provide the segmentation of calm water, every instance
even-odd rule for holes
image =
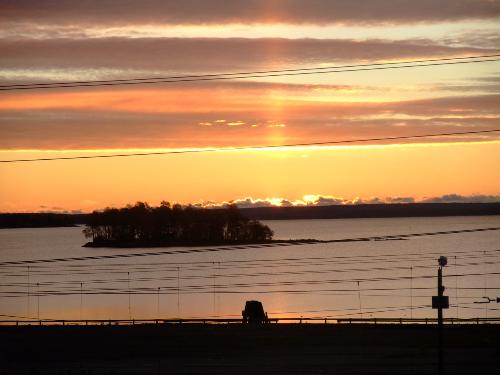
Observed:
[[[293,316],[314,317],[372,317],[436,317],[429,305],[436,288],[437,258],[441,255],[447,256],[450,264],[444,269],[446,291],[451,305],[445,317],[500,317],[499,304],[476,304],[483,296],[496,297],[500,294],[500,252],[500,230],[416,237],[407,240],[355,242],[238,249],[218,251],[93,260],[61,262],[0,267],[0,314],[7,316],[71,319],[105,319],[197,317],[239,317],[246,300],[259,299],[271,317]],[[500,226],[500,217],[466,217],[273,221],[264,222],[274,230],[276,239],[304,238],[336,239],[482,228]],[[85,241],[80,228],[0,229],[0,262],[19,260],[62,258],[110,254],[124,254],[168,250],[188,250],[197,248],[148,249],[91,249],[81,247]]]

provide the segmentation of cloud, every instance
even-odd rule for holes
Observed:
[[[500,202],[500,195],[484,195],[480,194],[467,196],[456,194],[449,194],[441,196],[435,197],[425,198],[420,201],[423,203],[485,203]]]
[[[232,202],[234,204],[238,207],[241,208],[264,207],[269,207],[274,205],[271,202],[271,200],[265,199],[259,199],[245,198],[243,199],[238,199]],[[280,204],[276,204],[277,207]],[[222,204],[225,205],[225,203]]]
[[[342,198],[332,196],[314,195],[305,195],[300,202],[303,202],[304,205],[313,206],[324,206],[335,205],[350,204],[351,202]]]
[[[76,149],[241,146],[271,144],[268,136],[280,131],[285,143],[300,143],[333,140],[382,137],[388,134],[395,136],[498,128],[500,121],[498,110],[500,95],[451,96],[431,99],[373,103],[360,101],[348,103],[308,100],[301,100],[314,91],[315,86],[306,85],[246,84],[224,84],[217,86],[189,86],[180,90],[176,88],[108,91],[101,90],[69,93],[47,93],[6,95],[0,103],[0,149]],[[499,133],[428,139],[418,141],[431,142],[498,139]],[[272,91],[280,90],[280,112],[277,116],[273,111]],[[286,124],[286,127],[269,127],[269,125]],[[228,126],[235,122],[240,126]]]
[[[62,207],[56,206],[39,205],[38,210],[35,211],[38,213],[44,213],[65,214],[81,214],[85,212],[81,210],[69,210]]]
[[[353,198],[345,198],[328,195],[319,195],[313,194],[304,196],[300,199],[292,200],[278,197],[270,198],[256,198],[248,197],[228,202],[219,202],[211,201],[198,204],[199,207],[219,208],[224,207],[231,203],[235,204],[240,208],[271,207],[306,206],[321,206],[344,205],[373,204],[396,204],[419,203],[487,203],[500,202],[500,195],[472,195],[468,196],[455,194],[449,194],[441,196],[429,198],[417,199],[413,197],[388,197],[382,198],[378,197],[362,198],[357,197]]]
[[[411,197],[388,197],[384,199],[386,203],[415,203],[415,198]]]
[[[76,1],[54,0],[45,0],[42,7],[38,0],[2,0],[0,12],[0,21],[73,25],[78,24],[87,25],[162,24],[284,23],[297,24],[353,24],[435,22],[455,20],[499,17],[500,5],[497,1],[485,0],[422,0],[418,1],[406,0],[312,0],[308,1],[300,0],[209,0],[143,0],[139,1],[131,0],[82,0]]]
[[[484,31],[476,30],[473,32],[469,31],[455,35],[449,36],[442,39],[440,43],[450,46],[481,46],[484,48],[497,48],[500,44],[500,37],[498,33],[493,33],[489,31]]]
[[[487,54],[500,52],[498,45],[494,48],[469,47],[460,46],[452,47],[437,43],[431,40],[398,40],[302,39],[267,38],[248,39],[244,38],[132,38],[115,37],[107,38],[73,39],[69,38],[47,39],[0,39],[0,49],[2,53],[2,80],[15,79],[37,80],[46,81],[52,73],[55,80],[81,80],[84,73],[87,79],[98,79],[123,78],[153,76],[168,76],[175,73],[202,72],[255,71],[255,70],[310,66],[348,62],[399,60]]]

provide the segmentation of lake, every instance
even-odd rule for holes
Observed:
[[[231,249],[205,248],[103,249],[81,247],[86,242],[81,227],[68,228],[0,229],[0,262],[109,255],[119,255],[115,258],[78,260],[10,265],[0,265],[0,312],[5,320],[23,317],[49,319],[143,319],[188,317],[240,317],[246,300],[261,300],[270,317],[436,317],[436,312],[430,308],[431,296],[436,294],[437,258],[442,255],[449,257],[444,272],[445,295],[450,296],[450,309],[445,311],[445,317],[500,317],[500,305],[496,303],[477,303],[500,295],[500,230],[409,237],[401,240],[342,242],[284,246],[240,247]],[[326,240],[500,227],[500,217],[496,216],[468,217],[356,219],[265,221],[274,231],[276,240],[311,238]],[[162,253],[155,255],[122,257],[126,254],[147,253]]]

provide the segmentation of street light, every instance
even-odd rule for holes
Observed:
[[[438,310],[438,371],[439,375],[444,374],[444,365],[443,342],[443,309],[449,308],[449,300],[448,296],[443,295],[445,288],[442,283],[442,272],[443,268],[447,265],[447,258],[444,256],[440,256],[438,259],[439,268],[438,269],[438,295],[432,297],[432,308]]]

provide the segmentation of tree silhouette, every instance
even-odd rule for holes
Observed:
[[[102,211],[94,211],[90,216],[87,224],[83,232],[87,238],[92,238],[93,244],[127,244],[158,245],[244,243],[266,242],[272,240],[273,232],[270,228],[255,220],[250,220],[242,215],[235,205],[231,205],[226,208],[216,209],[210,209],[198,208],[190,205],[183,207],[177,204],[172,206],[169,202],[162,201],[159,207],[152,207],[145,202],[138,202],[134,205],[128,205],[123,208],[107,208]]]

